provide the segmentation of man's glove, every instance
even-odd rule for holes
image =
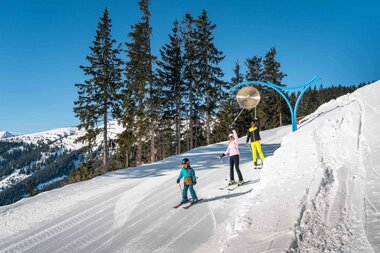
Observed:
[[[221,159],[225,156],[224,152],[223,154],[218,157]]]
[[[180,183],[180,179],[178,179],[176,181],[178,185]]]

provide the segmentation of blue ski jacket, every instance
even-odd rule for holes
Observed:
[[[191,176],[192,178],[192,182],[196,182],[197,181],[196,178],[195,171],[189,166],[186,168],[182,167],[182,168],[178,177],[178,180],[182,179],[180,178],[185,178]]]

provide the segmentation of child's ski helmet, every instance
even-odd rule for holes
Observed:
[[[190,162],[191,161],[187,158],[185,158],[182,160],[182,164],[189,164]]]

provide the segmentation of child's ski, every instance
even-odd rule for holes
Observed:
[[[194,203],[190,203],[189,205],[183,207],[184,209],[188,209],[192,206],[203,200],[203,198],[199,199],[198,200],[198,201]]]
[[[227,190],[232,191],[236,189],[240,186],[246,185],[247,184],[251,182],[253,180],[250,180],[246,181],[243,183],[239,185],[240,184],[236,184],[233,188],[227,188]]]
[[[173,208],[179,208],[181,205],[185,204],[185,203],[180,203],[174,206]],[[191,201],[192,198],[189,198],[188,201]],[[186,202],[186,203],[188,203]]]

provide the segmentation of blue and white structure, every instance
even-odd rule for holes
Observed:
[[[274,84],[270,82],[254,81],[248,81],[242,82],[236,85],[229,90],[230,94],[231,93],[235,91],[239,88],[241,87],[248,86],[260,85],[272,88],[273,89],[279,93],[285,100],[288,105],[289,108],[291,113],[292,125],[292,130],[293,132],[297,130],[297,111],[299,103],[306,90],[312,85],[319,81],[321,79],[317,74],[313,79],[306,83],[301,85],[295,86],[284,86],[284,87]],[[294,108],[293,107],[289,99],[283,91],[297,90],[302,88],[301,92],[297,98]]]

